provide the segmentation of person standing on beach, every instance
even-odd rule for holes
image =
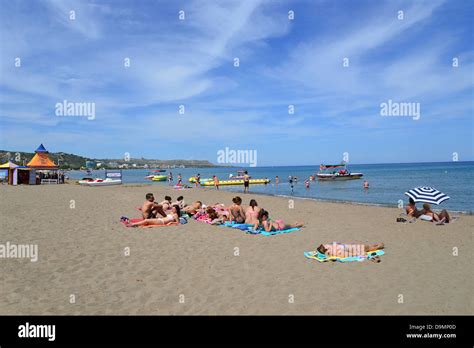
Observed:
[[[168,180],[170,185],[172,184],[173,180],[173,175],[171,171],[170,171],[168,175]]]
[[[218,191],[219,189],[219,181],[216,175],[213,175],[214,185],[214,186]]]
[[[200,186],[200,174],[198,173],[196,177],[195,183],[196,187]]]
[[[279,178],[277,175],[275,178],[275,184],[278,185],[279,183]]]
[[[180,186],[182,185],[182,177],[180,172],[178,175],[178,180],[177,185]]]
[[[249,191],[249,180],[250,178],[247,171],[245,171],[244,174],[243,183],[244,181],[244,193],[248,193]]]

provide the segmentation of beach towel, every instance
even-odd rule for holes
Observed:
[[[220,226],[228,227],[236,229],[238,229],[242,230],[247,231],[248,229],[253,227],[254,226],[250,224],[240,223],[230,222],[226,221],[225,223]]]
[[[263,229],[260,228],[256,230],[253,229],[254,225],[253,224],[237,223],[226,222],[220,226],[235,228],[235,229],[239,229],[245,231],[249,234],[261,234],[265,236],[270,236],[272,235],[288,233],[300,230],[300,228],[292,228],[284,230],[280,230],[272,231],[268,232]]]
[[[365,253],[365,256],[356,256],[343,258],[334,256],[328,257],[324,254],[322,254],[318,251],[312,251],[304,252],[304,256],[310,259],[314,259],[320,262],[336,261],[341,262],[358,262],[373,258],[377,256],[383,255],[385,252],[382,250],[374,250]]]
[[[301,230],[299,229],[301,228],[289,228],[291,229],[280,230],[272,231],[268,232],[262,229],[261,232],[261,234],[265,236],[269,236],[279,234],[283,234],[292,232]]]
[[[161,227],[165,227],[169,226],[178,225],[178,223],[176,222],[170,222],[170,223],[163,225],[150,225],[140,226],[138,227],[144,228]],[[128,219],[131,224],[132,223],[139,222],[145,220],[142,218],[131,218],[133,219]],[[130,227],[131,226],[127,226],[127,223],[125,219],[127,219],[126,217],[121,217],[121,223],[125,225],[126,227]]]

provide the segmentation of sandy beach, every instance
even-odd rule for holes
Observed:
[[[127,228],[119,222],[120,216],[139,217],[139,212],[133,208],[143,203],[146,192],[153,192],[158,201],[167,193],[174,199],[183,194],[187,203],[199,199],[206,203],[230,203],[235,193],[210,189],[195,189],[176,191],[163,185],[125,185],[106,187],[83,187],[72,185],[0,186],[1,243],[38,244],[38,262],[32,262],[28,259],[3,258],[0,276],[0,315],[27,314],[144,314],[148,315],[187,314],[243,314],[260,315],[301,314],[308,315],[347,314],[410,315],[473,314],[472,299],[472,277],[474,216],[463,215],[455,222],[442,226],[420,221],[411,224],[395,223],[400,209],[294,199],[294,209],[289,209],[288,198],[240,193],[246,206],[252,197],[274,217],[288,222],[303,221],[307,227],[292,233],[272,236],[252,235],[234,229],[212,226],[192,221],[185,225],[157,228]],[[321,263],[304,257],[303,252],[315,249],[320,244],[334,241],[385,242],[386,248],[381,262]],[[458,256],[453,256],[453,248],[458,248]]]

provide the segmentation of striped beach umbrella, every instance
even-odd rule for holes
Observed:
[[[411,198],[416,202],[421,202],[439,205],[442,202],[449,199],[450,197],[432,187],[419,186],[404,193]]]

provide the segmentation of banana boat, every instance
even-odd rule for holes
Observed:
[[[230,185],[241,185],[245,184],[243,180],[220,180],[219,182],[219,186]],[[250,179],[248,184],[267,184],[271,181],[268,179]],[[204,182],[200,185],[202,186],[214,186],[214,182],[212,181],[210,182]]]

